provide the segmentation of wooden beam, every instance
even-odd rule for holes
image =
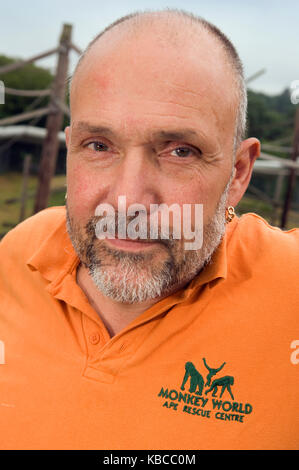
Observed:
[[[292,148],[292,147],[285,146],[281,146],[269,144],[262,144],[262,148],[266,150],[274,151],[282,153],[287,153],[291,154],[293,149]]]
[[[59,52],[59,48],[55,48],[44,52],[44,53],[39,54],[30,58],[26,60],[23,60],[16,62],[0,67],[0,75],[19,69],[28,64],[53,54]]]
[[[70,46],[72,49],[80,55],[82,54],[82,50],[79,48],[73,43],[71,43]]]
[[[297,169],[299,169],[299,163],[296,162],[296,158],[292,160],[286,159],[279,157],[267,154],[266,154],[263,152],[260,153],[260,158],[263,159],[272,161],[276,161],[280,162],[283,166],[290,168]],[[299,153],[296,155],[299,156]]]
[[[61,129],[63,120],[63,110],[56,104],[64,102],[68,68],[70,44],[71,44],[71,39],[72,25],[64,24],[60,39],[60,43],[57,67],[52,89],[50,100],[50,105],[58,109],[56,113],[48,115],[46,126],[47,130],[47,135],[43,144],[41,159],[39,171],[38,186],[34,209],[34,214],[47,207],[50,191],[50,183],[55,171],[57,157],[59,148],[58,133]]]
[[[28,120],[33,118],[38,117],[49,114],[54,112],[54,108],[52,106],[48,106],[48,107],[41,108],[33,111],[23,113],[13,116],[1,119],[0,124],[1,126],[5,125],[9,125]]]
[[[22,90],[9,88],[5,87],[5,94],[13,95],[18,96],[32,97],[36,97],[47,96],[51,94],[51,90],[50,89],[38,90]]]
[[[266,68],[262,69],[257,72],[251,76],[246,79],[245,78],[245,83],[247,84],[254,80],[266,72]]]
[[[62,101],[60,100],[56,100],[55,103],[63,113],[67,115],[69,118],[70,116],[70,110],[68,106]]]

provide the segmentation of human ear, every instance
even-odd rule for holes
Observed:
[[[254,163],[257,158],[260,154],[260,143],[258,139],[252,137],[242,141],[236,153],[234,168],[234,176],[230,186],[227,202],[228,206],[236,206],[239,202],[244,194],[249,184],[251,177]]]

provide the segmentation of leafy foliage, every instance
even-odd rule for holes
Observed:
[[[270,96],[262,93],[258,93],[248,90],[248,136],[254,136],[263,141],[271,141],[272,143],[277,140],[283,140],[284,144],[291,145],[293,132],[296,106],[291,103],[288,89],[285,89],[280,95]]]
[[[6,88],[12,88],[24,90],[40,90],[50,88],[53,78],[53,76],[49,70],[32,64],[26,64],[25,66],[14,71],[3,74],[0,78],[4,83]],[[11,116],[25,112],[25,109],[32,104],[37,99],[33,97],[23,97],[6,94],[5,99],[5,105],[0,107],[0,118]],[[1,55],[0,54],[0,67],[12,63],[17,60]],[[37,107],[45,106],[48,101],[49,97],[44,97],[39,102]],[[39,121],[37,125],[44,126],[45,122],[44,119]]]

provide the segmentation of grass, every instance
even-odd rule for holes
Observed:
[[[7,173],[0,175],[0,237],[2,236],[12,228],[19,223],[20,209],[20,202],[22,179],[21,173]],[[270,204],[266,203],[246,194],[237,207],[236,210],[239,215],[248,212],[254,212],[265,218],[271,225],[279,225],[280,215],[280,211],[275,212]],[[66,179],[64,175],[57,175],[52,179],[51,190],[51,194],[49,202],[49,206],[53,206],[64,205],[65,201],[65,185]],[[32,214],[34,203],[37,184],[37,176],[30,176],[28,184],[28,197],[25,216],[28,217]],[[299,212],[291,211],[290,210],[288,224],[287,228],[299,227]]]
[[[18,173],[8,173],[0,175],[0,236],[2,236],[12,228],[19,223],[20,209],[20,201],[22,181],[22,175]],[[49,206],[64,205],[65,187],[65,181],[66,179],[64,175],[57,175],[52,179],[51,190],[51,194],[49,202]],[[29,179],[27,192],[28,196],[25,216],[28,217],[32,215],[34,204],[37,185],[37,177],[32,175]]]

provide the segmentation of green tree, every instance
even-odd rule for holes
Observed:
[[[248,135],[255,136],[263,141],[274,141],[280,139],[284,139],[286,144],[291,144],[294,125],[294,120],[296,107],[291,103],[290,98],[289,90],[285,89],[280,95],[272,96],[261,93],[258,93],[248,90]]]
[[[0,79],[4,82],[5,87],[26,90],[40,90],[50,88],[53,78],[53,76],[49,70],[32,64],[27,64],[23,67],[11,72],[6,73],[0,76]],[[32,104],[36,98],[28,97],[24,97],[6,94],[5,99],[5,105],[0,106],[0,118],[3,118],[24,112],[27,107]],[[16,61],[16,60],[0,54],[0,67],[12,63]],[[39,102],[37,107],[45,106],[50,98],[44,96]],[[45,123],[45,118],[43,118],[36,124],[43,127]]]

